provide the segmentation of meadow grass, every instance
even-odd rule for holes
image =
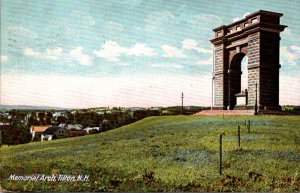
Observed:
[[[299,149],[300,139],[299,126],[300,128],[299,116],[229,116],[224,118],[220,116],[211,117],[203,116],[165,116],[161,117],[150,117],[126,126],[99,134],[44,142],[35,142],[28,144],[0,148],[1,163],[0,167],[1,173],[1,185],[4,189],[14,191],[274,191],[283,192],[300,191],[299,165],[300,161]],[[8,177],[12,174],[30,175],[35,174],[65,174],[70,175],[87,174],[91,175],[88,182],[55,182],[9,181]],[[219,176],[219,144],[218,140],[221,133],[223,137],[223,175]],[[237,144],[237,125],[241,125],[241,148]],[[251,131],[249,134],[245,124],[245,120],[251,120]]]

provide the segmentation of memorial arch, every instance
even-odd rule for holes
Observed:
[[[238,109],[254,109],[256,103],[259,109],[274,110],[279,110],[279,72],[280,66],[279,62],[280,44],[280,33],[288,26],[280,25],[280,17],[284,14],[261,10],[248,15],[244,18],[229,25],[224,25],[214,29],[214,39],[210,40],[214,46],[213,55],[214,53],[213,70],[213,109],[227,110]],[[241,90],[241,62],[246,55],[248,59],[247,70],[248,68],[248,88],[245,90]]]

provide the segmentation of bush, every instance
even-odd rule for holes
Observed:
[[[28,143],[31,141],[31,136],[30,129],[25,126],[19,125],[1,125],[0,128],[2,135],[2,144],[10,145],[14,145]]]
[[[89,134],[93,134],[100,133],[100,131],[96,129],[91,129],[89,132]]]

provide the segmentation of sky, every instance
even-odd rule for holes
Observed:
[[[185,93],[184,105],[211,106],[212,82],[212,46],[209,40],[213,38],[213,29],[222,25],[227,25],[242,18],[246,15],[261,10],[266,10],[283,13],[280,24],[289,25],[281,35],[280,64],[280,105],[300,105],[300,0],[284,1],[280,0],[245,0],[235,1],[225,0],[221,1],[207,0],[80,0],[1,0],[1,66],[0,105],[27,105],[84,108],[109,106],[126,107],[140,106],[147,107],[181,105],[181,92]]]

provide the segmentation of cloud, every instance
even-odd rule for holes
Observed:
[[[233,17],[233,22],[235,22],[241,19],[239,17],[235,17],[234,19]]]
[[[248,12],[244,14],[242,18],[237,17],[233,18],[233,22],[235,22],[244,18],[251,13],[249,12]]]
[[[57,57],[55,56],[53,56],[41,53],[42,52],[35,52],[33,49],[29,48],[25,48],[23,53],[25,54],[23,55],[29,56],[36,57],[34,58],[44,59],[52,61],[57,60]]]
[[[168,63],[158,63],[154,64],[151,64],[152,67],[163,67],[172,68],[179,69],[183,68],[183,66],[178,64]]]
[[[244,19],[247,15],[252,14],[249,12],[246,12],[243,16]]]
[[[155,56],[156,54],[152,48],[148,48],[145,44],[136,44],[131,48],[129,48],[127,52],[129,56],[130,55],[138,56],[142,55],[151,56]]]
[[[187,57],[183,54],[181,50],[173,46],[167,45],[163,45],[161,46],[164,52],[165,52],[165,56],[167,57],[178,58],[185,58]]]
[[[63,49],[61,47],[57,47],[53,49],[47,49],[46,52],[48,55],[61,56],[63,55]]]
[[[212,50],[210,49],[203,48],[199,47],[198,46],[199,43],[196,40],[192,39],[187,39],[183,41],[182,44],[182,49],[189,50],[195,50],[200,53],[211,54],[212,54]]]
[[[97,56],[108,60],[112,62],[116,62],[120,60],[119,59],[120,55],[125,53],[129,50],[127,48],[123,47],[122,47],[115,41],[107,41],[100,47],[103,49],[96,51],[92,52]]]
[[[300,59],[300,47],[295,45],[291,45],[293,46],[290,46],[290,48],[288,48],[289,57],[291,57],[293,59]]]
[[[192,39],[187,39],[182,42],[182,47],[183,49],[187,49],[188,50],[197,48],[198,42]]]
[[[153,49],[146,46],[146,44],[142,44],[138,43],[133,46],[134,47],[129,48],[123,47],[119,45],[116,41],[113,41],[109,40],[102,45],[100,50],[95,50],[93,53],[97,56],[101,58],[107,59],[107,60],[112,62],[116,62],[120,61],[119,58],[122,54],[132,56],[139,56],[143,55],[148,56],[155,56],[156,54]]]
[[[24,55],[29,56],[36,58],[49,60],[52,61],[58,60],[58,59],[75,61],[81,64],[82,65],[89,65],[92,63],[91,58],[87,55],[83,54],[83,48],[79,46],[78,46],[67,54],[63,53],[63,49],[60,47],[59,47],[52,49],[47,49],[45,53],[38,52],[34,51],[32,48],[25,48],[23,52]]]
[[[211,14],[198,14],[196,15],[195,15],[193,20],[191,20],[191,23],[198,25],[204,22],[209,24],[212,25],[219,25],[223,23],[222,19],[219,17],[215,15]]]
[[[1,56],[0,61],[0,62],[4,62],[8,61],[8,56]]]
[[[300,58],[300,47],[295,45],[293,45],[289,47],[283,47],[280,49],[281,53],[281,63],[284,65],[296,65],[296,60],[297,62]]]
[[[41,53],[34,52],[31,48],[28,48],[24,49],[24,54],[28,56],[37,56]]]
[[[83,65],[90,65],[91,63],[91,58],[89,56],[82,53],[83,49],[83,48],[79,46],[74,49],[70,51],[69,55],[71,60],[77,61],[78,62]]]

